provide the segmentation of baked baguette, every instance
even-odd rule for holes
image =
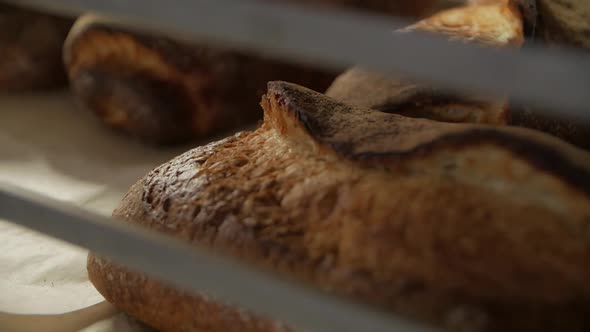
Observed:
[[[62,61],[62,46],[71,25],[72,20],[0,3],[0,92],[45,89],[65,86],[66,78]]]
[[[454,331],[586,331],[590,321],[590,155],[550,136],[526,129],[437,122],[353,107],[297,85],[272,81],[262,101],[265,122],[255,132],[245,132],[187,152],[152,171],[132,187],[114,213],[114,217],[174,236],[184,241],[205,245],[265,268],[341,295],[347,296]],[[162,331],[286,331],[281,324],[219,302],[202,294],[187,294],[90,253],[88,261],[89,277],[100,293],[125,312]]]
[[[103,18],[93,15],[85,15],[78,19],[68,37],[64,50],[64,58],[72,90],[83,106],[94,112],[107,126],[151,144],[170,144],[181,143],[253,122],[261,116],[257,104],[266,82],[271,79],[283,78],[321,90],[327,88],[335,74],[293,65],[269,61],[224,50],[200,47],[186,44],[166,38],[141,34],[111,25]]]
[[[355,67],[340,75],[327,90],[327,95],[353,105],[411,117],[417,117],[448,122],[463,122],[505,125],[509,120],[508,102],[506,98],[493,99],[474,96],[452,96],[427,86],[417,84],[405,79],[396,80],[376,72]],[[493,47],[519,48],[524,43],[524,19],[521,11],[515,2],[505,0],[481,1],[443,11],[399,31],[402,32],[420,31],[443,34],[450,39],[476,43]]]
[[[437,121],[481,123],[486,124],[519,126],[546,132],[585,149],[590,149],[590,127],[561,118],[548,116],[539,109],[532,109],[525,105],[510,105],[507,98],[492,99],[466,95],[460,96],[446,94],[430,87],[413,83],[407,80],[391,78],[374,71],[353,67],[337,77],[326,93],[327,95],[353,105],[406,116],[432,119]],[[423,31],[444,34],[451,40],[474,42],[490,47],[520,48],[524,41],[526,31],[542,30],[536,18],[537,8],[534,1],[524,0],[472,0],[469,5],[440,12],[401,31]]]
[[[162,37],[115,27],[106,20],[92,15],[85,15],[77,21],[66,42],[64,58],[72,89],[83,105],[97,114],[106,125],[149,143],[160,144],[181,143],[192,139],[235,128],[260,119],[262,115],[258,103],[268,81],[280,79],[300,84],[324,92],[338,73],[243,54],[230,50],[194,45]],[[386,14],[400,11],[409,15],[415,15],[428,9],[433,0],[408,1],[310,0],[296,0],[305,4],[357,7]]]

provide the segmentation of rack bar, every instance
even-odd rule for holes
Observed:
[[[283,59],[340,69],[357,64],[395,75],[416,79],[426,83],[440,86],[452,92],[467,92],[494,95],[509,95],[514,101],[538,107],[547,114],[576,121],[590,121],[590,57],[585,53],[569,49],[557,50],[530,45],[519,51],[486,49],[481,47],[448,41],[443,37],[420,33],[393,33],[396,29],[408,23],[399,19],[358,13],[345,10],[310,9],[282,3],[246,0],[178,0],[173,2],[158,0],[10,0],[15,4],[35,7],[64,14],[74,15],[89,11],[107,15],[120,24],[130,25],[158,33],[166,33],[191,40],[234,47],[251,52],[260,52]]]
[[[374,310],[366,306],[347,301],[304,286],[277,278],[229,258],[215,254],[209,251],[128,223],[118,222],[64,203],[17,188],[0,184],[0,217],[20,225],[88,249],[111,258],[119,263],[148,274],[184,289],[211,295],[229,303],[234,303],[252,310],[289,323],[303,331],[328,332],[356,332],[361,331],[384,332],[400,331],[409,332],[425,332],[434,330],[391,314]]]

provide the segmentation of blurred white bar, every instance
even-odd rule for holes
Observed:
[[[325,10],[304,8],[283,3],[247,0],[177,0],[173,2],[162,0],[10,0],[11,3],[72,15],[90,11],[111,17],[123,24],[196,41],[239,48],[246,51],[262,53],[284,59],[333,68],[341,68],[357,64],[395,75],[400,75],[436,85],[453,92],[459,91],[495,95],[510,95],[513,101],[539,107],[554,116],[579,121],[590,121],[590,58],[587,54],[570,50],[551,50],[539,47],[528,47],[518,52],[486,49],[470,45],[449,42],[441,37],[418,33],[406,34],[393,34],[394,30],[408,23],[396,19],[333,9]]]
[[[419,324],[397,317],[392,314],[373,310],[365,306],[330,296],[322,292],[280,279],[236,261],[213,253],[205,249],[183,243],[175,239],[128,223],[118,222],[55,200],[0,183],[0,217],[23,226],[89,249],[122,264],[185,289],[214,296],[219,299],[289,323],[301,331],[328,332],[356,332],[361,331],[384,332],[422,332],[435,331]]]

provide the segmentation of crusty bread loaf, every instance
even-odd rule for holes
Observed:
[[[555,116],[548,116],[539,109],[533,109],[525,105],[509,105],[507,98],[484,98],[476,96],[450,96],[430,87],[413,83],[408,80],[394,79],[374,71],[353,67],[337,77],[327,91],[327,95],[353,105],[411,117],[417,117],[449,122],[466,122],[499,125],[510,125],[530,128],[548,133],[585,149],[590,149],[590,128],[586,125]],[[450,39],[473,42],[493,47],[503,47],[518,48],[524,43],[524,31],[527,14],[530,21],[534,15],[521,9],[528,0],[515,1],[511,0],[472,0],[471,4],[438,13],[401,31],[425,31],[444,34]],[[531,79],[536,79],[532,73]]]
[[[109,20],[93,15],[85,15],[78,19],[71,31],[66,42],[64,56],[71,87],[81,104],[97,114],[106,125],[149,143],[158,144],[182,143],[198,137],[206,136],[254,122],[261,116],[258,102],[267,81],[281,78],[320,90],[325,89],[334,78],[334,74],[299,66],[262,59],[225,50],[200,47],[157,36],[139,33],[109,24]]]
[[[353,107],[307,89],[289,83],[271,82],[263,99],[264,123],[255,132],[245,132],[187,152],[152,171],[131,189],[113,215],[117,218],[174,236],[186,242],[204,244],[253,264],[333,292],[375,305],[455,331],[586,331],[590,318],[590,155],[550,136],[525,129],[436,122]],[[162,331],[284,331],[286,327],[202,295],[190,295],[91,254],[88,261],[89,277],[104,297],[131,315]]]
[[[0,92],[46,89],[65,86],[66,78],[62,61],[62,46],[71,25],[72,21],[68,19],[58,17],[0,3]]]
[[[106,20],[93,15],[85,15],[77,21],[66,42],[64,58],[72,89],[82,104],[97,114],[105,124],[122,132],[137,137],[146,142],[161,144],[184,142],[188,140],[235,128],[260,119],[262,115],[258,103],[268,81],[280,79],[300,84],[319,91],[325,91],[337,74],[308,66],[291,64],[257,56],[251,56],[230,50],[192,44],[117,27]],[[384,14],[395,14],[418,15],[428,10],[434,0],[407,1],[357,0],[287,0],[308,5],[320,5],[334,7],[351,7]]]
[[[411,117],[417,117],[449,122],[465,122],[504,125],[509,121],[508,103],[505,98],[492,99],[473,96],[450,96],[430,87],[412,83],[408,80],[397,80],[376,72],[355,67],[338,76],[326,93],[329,96],[353,105]],[[522,15],[517,6],[507,0],[495,0],[475,3],[443,11],[408,27],[399,32],[424,31],[447,35],[450,40],[458,40],[496,47],[508,47],[517,48],[521,46],[524,40]]]

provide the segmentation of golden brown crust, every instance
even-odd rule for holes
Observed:
[[[190,151],[152,171],[134,186],[113,215],[187,241],[207,245],[258,265],[342,295],[373,304],[456,331],[583,331],[588,326],[590,261],[590,158],[586,153],[543,134],[521,129],[441,123],[352,107],[296,85],[274,81],[262,101],[266,120],[258,131],[243,133]],[[150,282],[146,289],[136,273],[91,255],[89,273],[98,290],[109,300],[146,323],[169,332],[181,325],[217,332],[226,326],[222,317],[207,315],[220,308],[197,297],[183,295],[160,283]],[[151,318],[175,314],[172,306],[152,306],[163,294],[170,303],[181,302],[189,308],[173,318]],[[245,322],[237,319],[234,330],[246,330]],[[274,331],[268,324],[255,331]]]
[[[59,87],[66,84],[66,78],[63,67],[61,54],[62,46],[71,25],[71,20],[16,7],[10,5],[0,4],[0,91],[15,91],[45,89]]]
[[[210,332],[233,331],[256,332],[262,331],[275,332],[290,332],[282,323],[267,320],[240,309],[220,303],[203,294],[189,294],[166,285],[158,281],[130,271],[114,263],[89,255],[88,260],[88,274],[92,283],[108,300],[123,309],[128,313],[143,320],[156,327],[163,332],[182,332],[187,331]],[[126,215],[132,214],[137,217],[141,214],[145,214],[142,201],[143,187],[139,183],[131,188],[124,199],[127,204],[124,209]],[[186,319],[192,316],[196,319]]]
[[[358,68],[352,68],[338,77],[326,92],[327,95],[353,105],[411,117],[426,118],[439,121],[479,123],[501,125],[507,124],[510,118],[506,99],[493,100],[474,96],[450,96],[435,89],[413,83],[407,80],[395,80],[378,73]],[[470,42],[496,47],[520,47],[524,40],[522,16],[516,6],[504,0],[482,2],[446,10],[399,31],[401,32],[422,31],[444,34],[451,40]]]

